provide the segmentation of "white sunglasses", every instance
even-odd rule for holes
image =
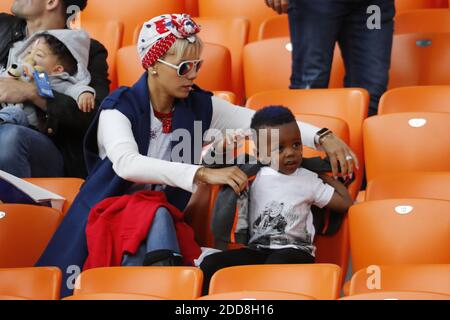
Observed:
[[[198,72],[203,64],[203,60],[187,60],[182,62],[178,65],[175,65],[160,59],[157,60],[157,61],[170,67],[176,70],[177,70],[177,75],[180,77],[187,75],[190,72],[195,68],[196,72]]]

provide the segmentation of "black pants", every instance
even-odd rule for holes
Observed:
[[[257,249],[243,248],[241,249],[221,252],[207,256],[203,261],[200,266],[204,274],[203,291],[203,295],[208,294],[209,286],[210,281],[215,272],[221,269],[234,266],[247,265],[272,264],[306,264],[315,262],[315,258],[308,253],[302,250],[292,248],[271,250],[269,249]]]
[[[316,88],[324,88],[328,87],[335,43],[338,42],[345,62],[346,74],[344,82],[345,87],[361,87],[367,89],[371,96],[369,114],[376,115],[378,108],[378,101],[387,88],[390,65],[394,26],[393,20],[395,13],[394,0],[290,0],[289,5],[289,17],[291,38],[293,49],[293,66],[291,82],[291,89]],[[381,12],[380,20],[381,24],[381,29],[369,29],[367,24],[370,16],[367,12],[370,5],[377,5]]]

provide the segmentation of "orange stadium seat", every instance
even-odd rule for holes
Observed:
[[[244,49],[244,75],[246,96],[249,98],[257,93],[270,90],[285,89],[289,88],[290,83],[292,59],[291,50],[292,52],[292,45],[289,38],[275,38],[247,44]],[[330,79],[329,88],[342,88],[345,71],[339,48],[336,46]],[[276,62],[276,68],[271,66]],[[270,74],[268,72],[268,66],[270,66]]]
[[[450,49],[450,33],[415,33],[413,34],[406,34],[394,35],[390,76],[389,88],[409,86],[440,85],[450,85],[450,73],[448,71],[450,67],[450,56],[448,53]]]
[[[210,285],[209,294],[220,294],[229,292],[244,291],[275,291],[300,294],[305,295],[321,300],[333,300],[338,298],[339,294],[339,282],[341,270],[337,265],[327,264],[306,264],[298,265],[255,265],[239,266],[221,269],[213,275]]]
[[[2,204],[0,207],[0,268],[13,268],[32,267],[37,261],[53,235],[62,218],[62,214],[56,210],[45,206],[17,205],[10,205]]]
[[[441,32],[446,33],[450,32],[450,9],[424,9],[422,10],[417,10],[404,12],[397,15],[395,19],[395,33],[398,34],[417,33],[421,32],[430,33],[437,33]]]
[[[81,24],[81,28],[82,28],[88,32],[90,36],[100,42],[104,45],[108,52],[107,62],[109,67],[108,74],[109,72],[109,78],[111,82],[110,88],[113,90],[117,87],[117,81],[116,58],[117,52],[121,45],[123,34],[123,23],[116,21],[96,21],[84,19]]]
[[[328,128],[331,130],[346,143],[349,144],[349,128],[347,122],[339,118],[319,115],[304,114],[300,113],[295,114],[297,120],[306,123],[308,123],[320,128]],[[303,152],[303,157],[315,157],[319,156],[323,158],[326,156],[325,152],[312,149],[305,146]]]
[[[381,97],[379,105],[379,115],[403,112],[437,112],[450,113],[450,86],[416,86],[414,87],[405,87],[393,89],[388,91]]]
[[[141,294],[176,300],[189,300],[198,298],[200,296],[203,278],[203,275],[200,269],[192,267],[113,267],[111,268],[102,268],[92,269],[82,272],[76,281],[74,295],[98,294],[102,293]]]
[[[350,284],[350,295],[387,291],[417,291],[435,293],[450,295],[450,264],[429,264],[427,265],[402,265],[374,266],[368,270],[363,269],[355,273],[352,278]],[[379,283],[373,280],[377,276],[379,276]]]
[[[447,247],[450,240],[449,228],[450,222],[450,201],[423,199],[386,199],[388,200],[369,201],[352,206],[349,211],[350,239],[353,271],[356,272],[372,265],[432,264],[450,264],[450,252]]]
[[[215,91],[213,92],[215,96],[227,101],[233,104],[236,104],[236,96],[233,92],[227,91]]]
[[[69,210],[82,185],[85,181],[83,179],[73,178],[27,178],[25,180],[38,186],[48,190],[65,198],[65,201],[62,212],[64,214]]]
[[[206,247],[214,247],[214,241],[211,230],[211,214],[215,199],[216,199],[219,188],[219,186],[214,186],[203,184],[198,186],[198,190],[192,196],[184,212],[186,221],[194,230],[196,242],[201,246]]]
[[[368,201],[399,198],[421,198],[441,200],[445,200],[450,201],[450,171],[446,171],[444,172],[414,172],[394,173],[377,177],[368,182],[364,199]]]
[[[258,36],[258,40],[262,40],[281,37],[289,37],[290,35],[288,15],[280,15],[278,16],[274,16],[268,18],[262,22],[260,27]]]
[[[38,268],[26,268],[0,269],[0,300],[59,300],[60,296],[61,277],[62,277],[60,269],[53,267],[42,267]]]
[[[0,12],[4,12],[9,13],[11,12],[12,5],[14,1],[15,0],[2,0],[0,3]]]
[[[95,294],[81,294],[67,297],[61,300],[80,300],[84,301],[89,300],[99,300],[116,301],[116,300],[120,301],[124,300],[125,301],[153,300],[169,300],[167,299],[151,295],[137,294],[115,293],[97,293]]]
[[[450,136],[445,133],[449,126],[450,120],[450,114],[446,113],[398,113],[373,117],[366,120],[364,124],[364,147],[367,178],[368,182],[377,177],[402,172],[427,171],[450,171],[450,147]]]
[[[339,299],[340,300],[450,300],[450,295],[446,295],[433,293],[423,292],[412,292],[404,291],[406,292],[396,291],[392,292],[393,291],[370,293],[349,296]]]
[[[270,8],[267,7],[264,1],[256,0],[229,0],[225,1],[217,0],[199,0],[199,17],[212,17],[231,18],[240,17],[248,19],[250,22],[249,42],[255,41],[258,39],[258,35],[260,24],[267,18],[273,16],[277,16],[277,13]]]
[[[298,294],[282,292],[272,291],[240,291],[236,292],[229,292],[204,296],[197,300],[317,300],[314,298],[309,296]]]
[[[206,90],[228,91],[232,91],[231,82],[231,56],[229,50],[225,47],[214,44],[205,43],[204,49],[202,55],[202,59],[204,59],[204,64],[198,75],[195,83]],[[118,82],[119,86],[132,86],[144,72],[135,46],[129,46],[120,49],[117,55],[117,62]]]
[[[185,0],[185,12],[189,14],[193,17],[199,16],[198,15],[199,10],[198,7],[198,0]]]
[[[145,1],[139,0],[129,0],[124,3],[120,0],[112,0],[108,1],[100,0],[89,0],[88,5],[81,15],[81,23],[83,23],[83,19],[92,20],[100,20],[104,21],[115,20],[122,22],[124,25],[124,33],[122,45],[125,46],[132,45],[134,28],[138,25],[143,23],[158,15],[173,13],[181,13],[185,11],[185,5],[184,0]]]
[[[396,11],[399,13],[411,10],[421,9],[434,8],[444,8],[448,7],[447,1],[445,0],[395,0],[396,7]]]
[[[218,44],[227,47],[231,53],[232,73],[232,82],[231,91],[235,93],[237,98],[237,101],[241,106],[244,102],[244,95],[243,60],[242,52],[244,47],[247,42],[249,31],[249,23],[247,20],[240,18],[224,18],[220,19],[216,18],[196,18],[195,21],[202,26],[202,30],[199,35],[203,41]],[[220,77],[219,73],[216,77]]]

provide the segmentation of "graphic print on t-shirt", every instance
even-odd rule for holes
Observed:
[[[263,210],[254,222],[252,226],[252,236],[249,243],[259,246],[267,247],[292,245],[297,246],[311,245],[311,234],[308,233],[307,228],[307,215],[302,215],[298,212],[295,211],[293,206],[283,202],[271,201],[265,205]],[[291,236],[289,231],[293,230],[295,228],[295,237]]]

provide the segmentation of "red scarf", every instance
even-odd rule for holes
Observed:
[[[155,110],[153,110],[154,112],[155,117],[159,119],[162,123],[162,132],[165,134],[171,133],[172,131],[172,125],[173,111],[172,111],[168,113],[162,113]]]

